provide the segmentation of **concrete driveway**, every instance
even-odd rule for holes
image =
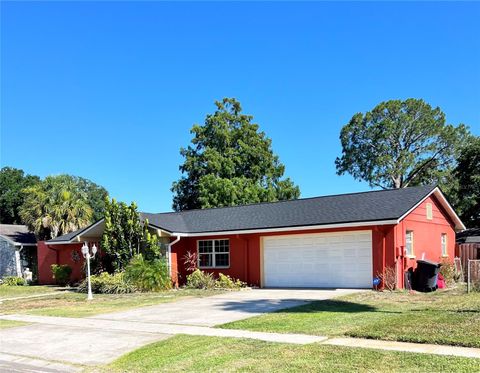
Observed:
[[[176,333],[167,334],[166,330],[173,330],[175,326],[205,327],[209,327],[251,317],[285,308],[293,307],[315,300],[323,300],[355,292],[360,290],[335,289],[329,290],[258,289],[233,292],[202,298],[192,298],[119,312],[94,316],[84,320],[76,319],[32,316],[22,315],[6,317],[33,322],[31,325],[1,330],[0,345],[0,366],[5,371],[5,363],[13,369],[15,362],[12,357],[18,357],[20,364],[25,364],[24,357],[37,359],[44,364],[45,371],[49,366],[48,362],[63,362],[69,364],[92,365],[107,364],[125,353],[149,343],[167,338]],[[76,371],[75,366],[67,366],[63,371]],[[10,358],[11,362],[5,362],[5,356]]]
[[[187,325],[204,326],[213,326],[235,321],[286,308],[294,307],[311,301],[328,299],[352,293],[360,290],[342,289],[324,289],[314,290],[292,289],[255,289],[235,292],[231,292],[204,298],[185,299],[177,302],[167,303],[135,309],[129,311],[98,315],[91,317],[95,319],[132,321],[154,323]]]

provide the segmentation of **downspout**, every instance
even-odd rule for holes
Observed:
[[[180,241],[181,237],[182,236],[177,235],[175,240],[168,244],[168,263],[169,275],[171,279],[172,277],[172,265],[171,254],[171,250],[172,246]]]
[[[20,245],[20,248],[17,250],[15,250],[15,261],[17,276],[19,277],[23,277],[22,275],[21,260],[21,256],[20,254],[24,247],[22,246],[24,245]]]

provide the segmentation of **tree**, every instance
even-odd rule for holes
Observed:
[[[335,161],[338,174],[350,173],[356,180],[365,180],[372,186],[378,186],[384,188],[400,188],[416,185],[434,183],[446,183],[448,179],[462,145],[469,136],[468,128],[462,124],[456,127],[445,123],[445,114],[438,108],[432,108],[428,103],[418,99],[408,99],[404,101],[394,100],[382,102],[371,111],[364,114],[358,113],[353,116],[348,124],[342,128],[340,136],[342,148],[342,156]]]
[[[101,242],[102,251],[110,258],[115,271],[119,271],[123,270],[135,255],[140,253],[140,249],[143,236],[143,231],[136,205],[133,201],[129,206],[123,202],[118,203],[115,199],[109,200],[108,197],[105,201],[105,227]]]
[[[86,193],[88,200],[89,204],[93,211],[92,216],[92,220],[97,221],[103,218],[105,205],[105,200],[108,196],[107,190],[103,187],[87,179],[80,177],[73,177],[76,181],[80,190]]]
[[[23,170],[10,167],[3,167],[0,172],[0,223],[5,224],[21,224],[23,223],[19,213],[19,209],[23,202],[24,196],[22,191],[26,188],[39,183],[41,179],[37,176],[29,175],[25,175]]]
[[[283,179],[285,167],[279,160],[278,156],[273,153],[271,146],[271,141],[264,133],[259,131],[259,125],[252,123],[253,117],[242,113],[241,104],[233,98],[225,98],[220,102],[215,102],[217,109],[213,114],[207,115],[203,125],[194,125],[190,131],[193,135],[192,144],[186,148],[181,148],[180,153],[185,159],[179,170],[184,174],[178,181],[173,183],[172,190],[174,194],[173,207],[176,211],[192,209],[239,205],[249,203],[274,201],[299,198],[300,193],[299,189],[289,178]]]
[[[92,221],[93,211],[89,204],[87,193],[79,188],[78,182],[77,178],[67,175],[60,175],[58,176],[48,176],[41,182],[25,189],[25,198],[20,210],[20,215],[22,219],[36,234],[41,239],[53,238],[79,229],[88,226]]]
[[[452,194],[451,199],[454,206],[458,212],[463,222],[469,227],[480,227],[480,137],[473,137],[462,150],[458,159],[458,163],[453,173],[457,181],[455,189]]]

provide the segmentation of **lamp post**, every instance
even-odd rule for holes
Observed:
[[[94,243],[91,249],[91,255],[89,247],[85,241],[84,244],[81,249],[81,251],[84,257],[87,261],[87,275],[88,289],[88,293],[87,300],[92,300],[93,298],[91,287],[90,270],[90,259],[95,257],[95,255],[97,252],[97,248],[95,244]]]

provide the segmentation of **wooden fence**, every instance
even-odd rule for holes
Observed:
[[[466,276],[467,267],[469,258],[471,260],[480,259],[480,243],[463,243],[455,245],[455,256],[460,258],[461,263],[464,275]]]

